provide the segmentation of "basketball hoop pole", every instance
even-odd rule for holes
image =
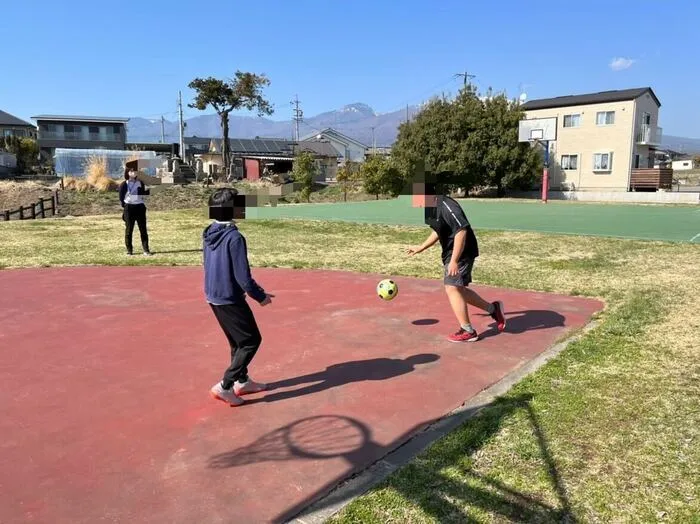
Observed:
[[[548,182],[549,184],[548,176],[549,154],[549,140],[542,141],[545,149],[544,158],[543,176],[542,187],[542,202],[547,204],[548,196]]]

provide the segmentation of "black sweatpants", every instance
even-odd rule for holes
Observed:
[[[229,342],[231,350],[231,363],[224,373],[222,385],[225,389],[230,389],[235,381],[244,382],[248,381],[248,367],[257,352],[262,341],[262,337],[252,311],[246,300],[239,303],[227,305],[210,305],[221,327]]]
[[[126,248],[129,253],[133,253],[133,244],[132,242],[134,226],[137,222],[139,229],[143,251],[148,253],[149,249],[149,243],[146,216],[146,206],[143,204],[125,204],[124,209],[124,220],[126,225],[125,236],[125,242]]]

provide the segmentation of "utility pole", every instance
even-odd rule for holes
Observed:
[[[294,107],[294,115],[293,119],[295,123],[295,141],[299,142],[299,124],[302,119],[303,115],[303,111],[299,107],[300,102],[297,95],[295,95],[295,99],[291,103]]]
[[[459,73],[454,76],[457,77],[463,77],[464,79],[464,87],[466,87],[469,80],[475,78],[475,75],[471,75],[466,71],[463,73]]]
[[[165,142],[164,123],[164,116],[161,116],[161,143],[163,143]]]
[[[372,153],[375,154],[376,154],[376,148],[375,135],[375,131],[374,133],[375,127],[373,126],[371,127],[372,135]]]
[[[184,131],[183,113],[182,110],[182,102],[181,91],[179,91],[178,105],[179,119],[179,138],[180,158],[184,163],[185,157]]]

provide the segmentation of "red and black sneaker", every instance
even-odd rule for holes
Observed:
[[[479,334],[475,331],[469,332],[460,327],[460,330],[453,334],[448,337],[449,342],[474,342],[479,340]]]
[[[499,332],[503,332],[506,326],[506,321],[503,310],[503,304],[500,300],[492,303],[494,307],[494,311],[490,315],[497,323],[497,327]]]

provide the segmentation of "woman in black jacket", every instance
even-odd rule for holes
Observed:
[[[124,182],[120,185],[119,192],[120,203],[123,208],[123,218],[126,227],[125,236],[125,243],[127,251],[127,255],[133,255],[133,246],[132,242],[134,225],[138,224],[144,255],[150,256],[149,242],[147,229],[146,212],[146,207],[142,196],[150,195],[150,190],[146,188],[142,180],[138,179],[136,170],[132,167],[126,166],[124,176]]]

